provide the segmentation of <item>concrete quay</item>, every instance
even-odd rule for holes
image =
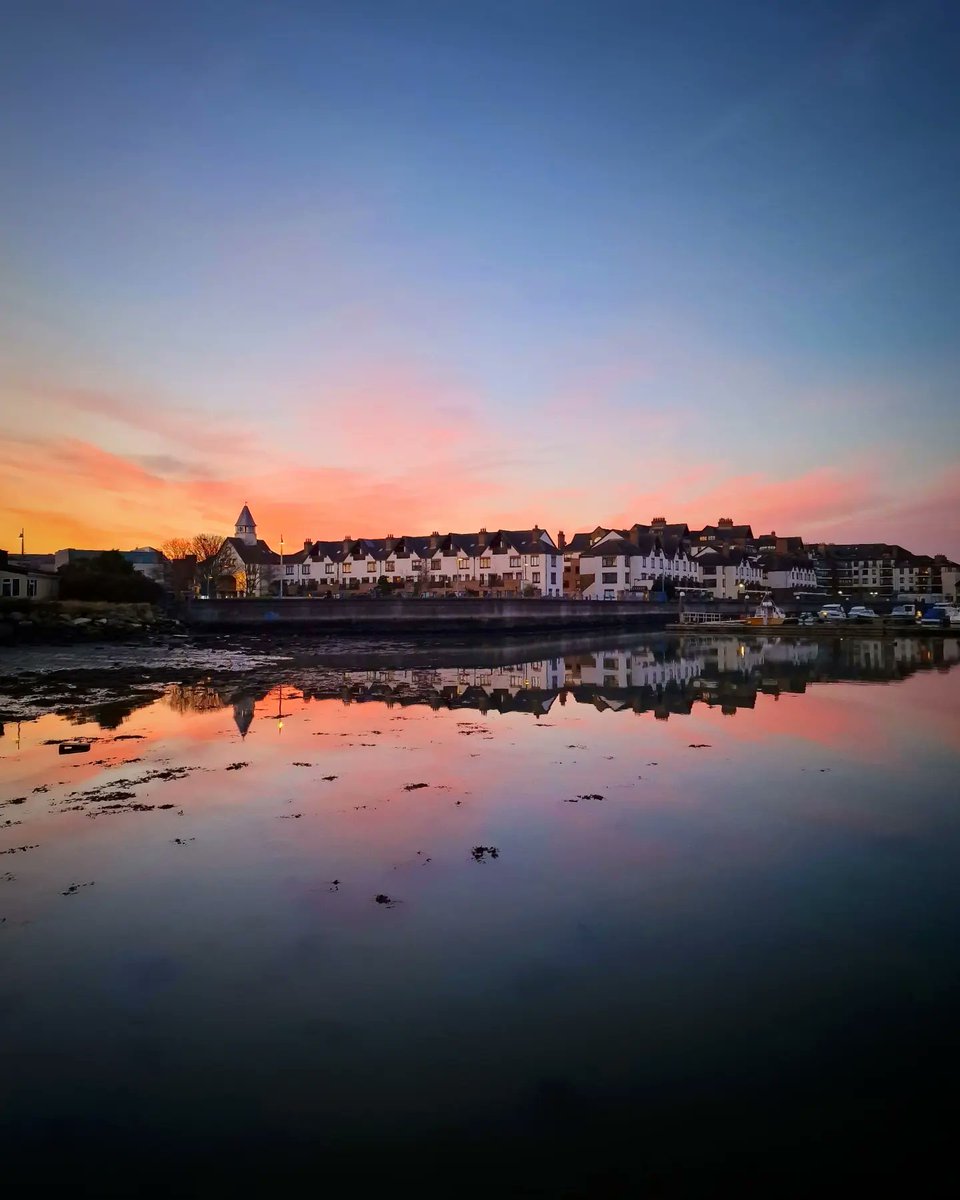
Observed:
[[[240,629],[329,633],[367,633],[398,634],[403,632],[456,633],[476,631],[516,632],[534,630],[613,628],[638,631],[660,630],[679,617],[677,605],[608,601],[599,602],[552,599],[420,599],[334,600],[245,598],[241,600],[216,599],[184,602],[176,615],[191,630]]]

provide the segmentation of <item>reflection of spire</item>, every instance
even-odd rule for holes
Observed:
[[[241,735],[244,739],[254,716],[255,702],[250,695],[241,695],[233,701],[233,711],[235,723]]]

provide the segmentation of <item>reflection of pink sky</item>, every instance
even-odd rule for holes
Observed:
[[[910,779],[919,755],[958,747],[957,674],[928,673],[892,685],[814,684],[803,695],[758,696],[755,708],[730,717],[705,705],[695,704],[693,714],[658,721],[650,714],[604,712],[568,701],[538,723],[528,715],[365,703],[304,699],[284,689],[282,729],[278,720],[279,689],[257,702],[248,736],[241,740],[230,709],[180,713],[162,702],[137,711],[114,733],[49,717],[21,726],[21,752],[17,756],[8,731],[0,767],[5,795],[28,795],[28,803],[10,812],[41,824],[43,844],[154,834],[168,840],[182,831],[171,812],[98,816],[55,811],[68,792],[137,777],[167,765],[199,768],[183,779],[137,785],[137,802],[183,806],[188,818],[219,821],[230,812],[251,820],[269,817],[267,844],[313,844],[322,858],[334,827],[344,856],[402,857],[454,837],[465,846],[495,838],[519,820],[536,823],[538,843],[547,848],[576,830],[621,870],[667,862],[672,852],[669,838],[635,827],[623,838],[609,812],[631,819],[662,812],[722,811],[731,788],[745,800],[767,804],[771,794],[807,819],[870,833],[892,834],[910,829],[908,809],[888,799],[880,805],[854,787],[866,762],[874,779],[881,769],[887,781]],[[47,737],[141,734],[141,740],[95,743],[88,756],[60,756]],[[737,831],[737,854],[769,853],[746,829]],[[603,803],[565,804],[573,795],[603,793]],[[841,778],[851,780],[851,794],[838,804],[835,787]],[[431,787],[406,793],[404,785],[420,781]],[[302,810],[300,821],[272,820]],[[250,764],[240,771],[225,770],[237,761]]]

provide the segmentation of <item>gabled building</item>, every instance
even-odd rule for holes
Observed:
[[[265,596],[270,594],[272,584],[280,579],[280,557],[261,539],[256,538],[256,524],[246,503],[236,521],[234,536],[226,538],[214,561],[213,581],[216,592],[221,595],[238,595]]]
[[[701,572],[701,588],[711,592],[716,599],[745,599],[763,592],[766,587],[763,568],[754,554],[738,546],[706,544],[692,547],[691,552]]]
[[[56,572],[25,563],[10,562],[7,550],[0,550],[0,599],[11,600],[53,599],[57,596],[59,589],[59,579]]]
[[[815,592],[817,588],[817,574],[813,563],[806,555],[782,553],[769,551],[759,554],[759,564],[762,570],[764,583],[769,590],[776,592]]]
[[[591,535],[576,535],[571,544],[571,556],[576,553],[580,595],[588,599],[616,600],[631,596],[645,598],[666,591],[699,585],[700,567],[689,557],[682,540],[656,534],[638,525],[628,530],[595,530]],[[584,536],[588,544],[577,541]]]

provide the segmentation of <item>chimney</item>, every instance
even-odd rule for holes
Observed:
[[[343,550],[345,554],[348,550],[353,539],[349,535],[345,535],[343,541]]]
[[[312,545],[311,539],[305,539],[303,546],[305,552],[310,553]]]
[[[439,547],[440,539],[439,531],[436,530],[431,533],[429,541],[430,549],[435,550]]]
[[[734,523],[732,518],[728,517],[721,517],[718,521],[718,528],[732,528]]]
[[[657,516],[652,519],[651,524],[652,527],[662,527],[666,525],[666,521],[665,517],[661,516]]]
[[[486,527],[481,527],[479,531],[480,534],[485,534],[488,532]]]
[[[388,533],[385,538],[385,549],[388,554],[392,554],[395,543],[395,539],[393,533]]]
[[[565,533],[561,530],[558,534],[557,543],[558,549],[562,551],[565,549],[566,545]]]

